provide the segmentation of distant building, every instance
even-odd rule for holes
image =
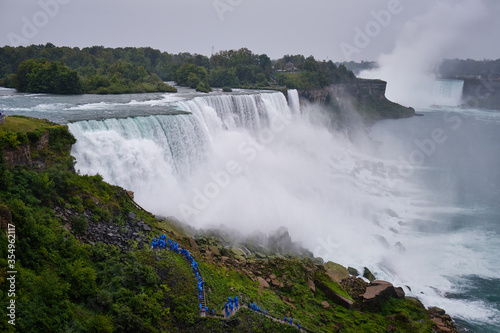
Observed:
[[[288,71],[295,71],[295,67],[293,63],[291,62],[289,62],[285,64],[285,70]]]

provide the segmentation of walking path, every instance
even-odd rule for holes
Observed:
[[[300,324],[293,322],[293,318],[288,318],[285,316],[281,320],[268,314],[264,308],[261,308],[254,303],[244,304],[240,304],[240,300],[237,295],[233,298],[229,297],[222,310],[221,315],[215,312],[213,308],[209,311],[206,300],[206,292],[204,287],[205,283],[198,268],[198,264],[187,249],[179,247],[179,244],[167,238],[165,234],[161,234],[163,235],[153,238],[150,247],[153,250],[157,250],[166,249],[182,255],[185,260],[190,264],[197,279],[198,283],[198,293],[200,316],[203,317],[208,317],[206,316],[228,319],[235,315],[242,307],[247,308],[276,322],[286,325],[295,326],[300,332],[310,332],[309,330],[302,328]]]

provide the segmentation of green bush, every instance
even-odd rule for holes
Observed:
[[[76,216],[71,219],[71,226],[73,231],[77,234],[81,235],[86,233],[87,231],[88,225],[88,221],[85,215],[81,214],[77,216]]]
[[[232,88],[227,86],[226,86],[222,88],[222,91],[225,92],[232,92]]]
[[[201,92],[208,93],[212,91],[211,87],[205,82],[201,82],[197,85],[196,90],[196,91]]]

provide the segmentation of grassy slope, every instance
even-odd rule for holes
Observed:
[[[51,125],[45,120],[29,118],[20,116],[7,116],[5,124],[0,125],[0,131],[22,132],[26,133],[41,128],[53,127],[59,125]]]
[[[16,231],[17,288],[16,293],[16,329],[20,332],[58,331],[71,332],[268,332],[291,332],[297,330],[292,327],[276,323],[250,311],[242,311],[230,321],[199,317],[196,294],[196,280],[188,264],[178,255],[167,251],[153,252],[134,242],[130,242],[130,249],[122,252],[117,246],[100,243],[93,245],[82,243],[73,222],[83,215],[83,221],[109,222],[125,226],[130,212],[152,227],[150,238],[163,232],[190,250],[200,264],[200,270],[206,281],[208,306],[219,312],[226,297],[239,295],[242,303],[254,301],[276,318],[293,315],[294,321],[315,332],[385,332],[389,325],[396,325],[395,332],[429,332],[432,325],[424,309],[410,300],[393,300],[385,305],[381,313],[365,313],[358,311],[350,311],[339,306],[325,309],[321,302],[333,304],[322,291],[312,292],[308,284],[308,276],[326,279],[325,271],[308,259],[243,260],[230,251],[224,251],[225,257],[211,255],[202,244],[198,244],[178,224],[167,221],[159,221],[135,208],[121,188],[107,184],[98,176],[77,176],[68,166],[72,160],[67,151],[58,151],[59,159],[65,162],[39,172],[23,167],[12,167],[0,162],[0,211],[10,212]],[[0,306],[5,307],[9,301],[6,292],[7,237],[3,231],[0,235]],[[257,277],[275,276],[279,284],[260,287]],[[56,208],[69,212],[75,217],[69,225],[57,215]],[[18,122],[24,128],[39,128],[39,120]],[[336,282],[330,280],[328,284],[332,289],[349,297]],[[0,326],[1,332],[14,332],[13,327],[2,320]],[[85,233],[85,224],[79,228],[79,233]]]

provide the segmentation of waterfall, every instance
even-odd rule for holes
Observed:
[[[331,258],[346,264],[355,263],[366,265],[379,261],[388,244],[394,245],[401,241],[394,230],[401,228],[398,218],[387,214],[388,209],[399,210],[390,203],[398,189],[392,179],[391,165],[360,150],[343,133],[334,133],[320,122],[312,122],[308,114],[300,112],[300,103],[297,91],[288,91],[288,101],[281,92],[242,94],[213,94],[175,102],[176,109],[189,112],[181,115],[158,115],[98,121],[93,120],[71,123],[68,127],[78,140],[71,151],[77,162],[76,169],[85,174],[99,174],[108,182],[134,191],[137,202],[153,213],[176,217],[196,227],[224,224],[245,233],[257,230],[268,232],[280,226],[286,226],[292,236],[305,241],[304,245],[326,259]],[[337,248],[351,248],[348,252],[337,253]],[[355,248],[351,247],[353,238],[359,240]],[[398,207],[405,206],[405,200],[398,200]]]
[[[462,96],[464,84],[464,80],[436,80],[434,83],[433,92],[434,104],[444,106],[456,106],[461,104],[462,100]]]
[[[69,125],[70,130],[78,140],[71,150],[77,161],[76,168],[85,173],[93,174],[99,173],[110,183],[137,190],[140,185],[164,178],[185,179],[191,177],[201,170],[209,154],[213,153],[212,143],[214,139],[228,131],[248,130],[254,133],[270,126],[270,120],[290,116],[291,113],[283,93],[264,93],[247,95],[218,95],[194,98],[190,100],[177,102],[175,108],[192,113],[173,116],[161,115],[120,119],[109,119],[101,121],[92,120],[76,122]]]
[[[287,98],[288,96],[288,102],[290,106],[291,111],[295,114],[299,114],[300,112],[300,102],[298,93],[296,89],[290,89],[292,90],[288,90]]]

